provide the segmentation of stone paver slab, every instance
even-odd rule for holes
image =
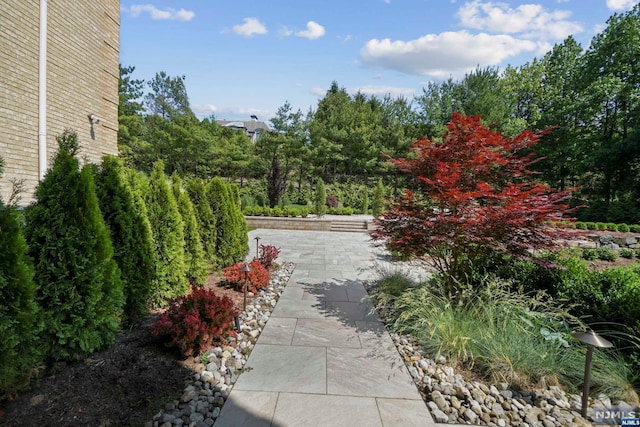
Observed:
[[[386,399],[382,398],[376,398],[377,403],[382,421],[384,427],[435,427],[436,425],[423,400]]]
[[[258,344],[287,345],[291,345],[297,321],[297,318],[288,318],[284,317],[280,318],[276,317],[271,317],[265,326],[259,337]]]
[[[219,417],[215,423],[216,427],[235,427],[239,426],[252,427],[270,427],[278,396],[278,392],[261,392],[236,390],[234,389],[225,403]]]
[[[299,319],[293,336],[292,345],[301,346],[338,347],[357,348],[361,348],[361,343],[355,328],[346,325],[333,319],[324,319],[320,320],[306,319]]]
[[[308,393],[326,393],[326,349],[319,347],[300,347],[276,345],[263,345],[258,343],[252,351],[243,372],[239,377],[233,390],[274,391],[282,391]]]
[[[374,349],[327,348],[327,394],[342,395],[380,397],[410,399],[421,399],[415,385],[397,351],[385,351]]]
[[[278,400],[273,420],[273,426],[282,427],[300,427],[304,426],[323,427],[382,427],[378,410],[375,399],[363,397],[339,396],[281,393]]]
[[[356,331],[360,339],[362,348],[368,348],[381,349],[391,351],[395,351],[395,345],[384,325],[382,322],[378,322],[356,321]]]
[[[370,313],[371,309],[371,305],[368,301],[362,302],[352,302],[330,301],[326,301],[326,316],[332,318],[336,318],[347,323],[354,324],[355,321],[371,321],[369,322],[381,321],[376,313]]]
[[[319,319],[325,318],[325,305],[324,301],[319,301],[296,299],[298,298],[290,299],[281,297],[278,303],[272,312],[272,316],[279,317],[304,318]]]

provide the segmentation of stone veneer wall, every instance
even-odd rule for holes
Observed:
[[[104,154],[117,154],[119,55],[119,0],[84,1],[68,0],[48,1],[47,40],[47,155],[49,162],[57,148],[55,137],[68,128],[77,131],[80,145],[80,158],[97,163]],[[25,187],[22,203],[30,203],[38,178],[38,107],[39,63],[39,24],[40,0],[2,0],[0,11],[0,112],[0,156],[5,160],[5,172],[0,181],[0,196],[5,200],[11,190],[11,179],[23,180]],[[91,125],[88,117],[91,113],[101,118],[100,123]]]
[[[331,220],[327,219],[303,218],[275,217],[246,216],[245,219],[248,227],[256,229],[258,228],[269,229],[283,229],[296,230],[319,231],[331,231]]]

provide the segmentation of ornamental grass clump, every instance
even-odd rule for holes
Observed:
[[[570,314],[567,309],[554,303],[542,293],[534,294],[510,293],[511,284],[498,281],[488,281],[482,289],[468,294],[464,300],[451,300],[437,278],[416,287],[407,287],[399,297],[386,299],[394,304],[392,324],[396,332],[413,336],[432,358],[442,354],[454,365],[471,370],[492,383],[504,382],[521,387],[531,387],[547,384],[560,384],[573,392],[578,392],[583,378],[585,350],[584,346],[572,339],[570,332],[584,327],[580,320]],[[594,354],[592,385],[593,393],[606,392],[611,398],[634,399],[630,386],[632,374],[628,365],[613,351],[599,351]]]
[[[191,293],[169,301],[169,307],[159,318],[154,325],[152,333],[156,335],[163,335],[169,338],[168,346],[177,346],[186,357],[203,352],[212,347],[214,343],[223,343],[229,336],[233,337],[237,335],[234,329],[234,318],[238,314],[234,308],[232,300],[225,296],[221,298],[215,295],[214,291],[192,285]]]

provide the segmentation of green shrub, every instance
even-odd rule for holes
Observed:
[[[58,139],[59,150],[54,158],[52,166],[36,189],[36,202],[26,210],[27,224],[26,235],[31,255],[35,261],[35,277],[37,285],[36,301],[42,309],[42,316],[45,327],[42,333],[43,343],[49,357],[56,360],[65,359],[79,359],[102,347],[112,343],[119,328],[124,299],[119,269],[112,257],[113,251],[108,230],[100,211],[91,171],[87,167],[80,171],[77,158],[78,144],[76,133],[65,131]]]
[[[618,228],[617,224],[613,223],[607,223],[606,225],[606,229],[610,231],[618,231]]]
[[[326,204],[327,196],[324,183],[322,179],[318,178],[316,185],[315,197],[314,202],[315,200],[315,212],[318,217],[323,217],[326,213],[327,208]]]
[[[587,228],[587,224],[583,222],[579,222],[579,221],[574,223],[575,228],[581,230],[586,230]]]
[[[169,307],[165,313],[161,314],[158,320],[154,325],[153,334],[168,336],[170,340],[169,344],[178,347],[185,356],[196,354],[205,351],[217,342],[224,343],[227,336],[235,336],[234,323],[235,312],[232,300],[226,296],[221,298],[216,296],[212,290],[193,286],[190,294],[182,296],[170,301]]]
[[[603,247],[600,247],[596,250],[598,258],[599,259],[605,261],[615,261],[618,257],[618,252],[606,246],[601,246]]]
[[[136,206],[135,195],[126,177],[125,170],[121,160],[112,156],[105,156],[97,173],[96,186],[96,192],[101,210],[105,221],[109,228],[114,252],[113,257],[120,269],[125,299],[124,313],[128,320],[133,321],[146,312],[147,305],[152,294],[152,286],[155,274],[156,263],[150,222],[146,215],[146,208],[143,210]]]
[[[631,259],[635,258],[635,254],[636,255],[633,249],[625,248],[621,248],[619,253],[621,257],[629,259]]]
[[[640,231],[640,225],[638,224],[633,224],[629,226],[630,231],[635,233],[639,233]]]
[[[622,223],[624,224],[618,224],[617,226],[617,230],[620,232],[629,232],[630,230],[630,229],[629,225]]]
[[[167,178],[164,172],[164,164],[161,160],[154,162],[149,184],[149,190],[146,196],[146,203],[154,241],[154,250],[157,259],[156,270],[152,300],[152,304],[157,307],[165,305],[167,300],[179,297],[187,293],[190,287],[186,278],[186,267],[184,257],[184,225],[174,196],[167,182]]]
[[[202,180],[198,178],[187,180],[185,187],[193,204],[199,232],[205,256],[211,270],[218,264],[216,257],[216,243],[217,239],[216,218],[213,212],[208,198],[206,186]]]
[[[361,210],[362,214],[366,214],[365,215],[369,213],[369,200],[368,191],[365,189],[363,192],[362,200],[361,205]]]
[[[597,222],[596,225],[596,229],[599,230],[606,230],[607,228],[607,224],[602,222]]]
[[[239,202],[237,199],[237,194],[232,187],[220,178],[213,178],[207,186],[207,194],[211,209],[216,219],[217,228],[216,241],[216,257],[219,262],[218,267],[231,265],[244,259],[249,250],[246,222],[240,208]]]
[[[177,202],[178,210],[183,221],[184,243],[184,254],[187,279],[191,285],[205,285],[208,274],[207,264],[196,218],[193,204],[187,192],[182,189],[182,179],[174,172],[171,178],[173,195]]]
[[[36,285],[33,279],[34,273],[32,261],[27,255],[27,246],[23,231],[22,215],[10,200],[7,206],[0,199],[0,240],[2,247],[0,254],[0,337],[0,401],[4,400],[6,394],[28,384],[32,369],[39,363],[43,355],[38,340],[38,335],[42,327],[38,319],[38,307],[35,302]],[[0,177],[2,174],[3,161],[0,157]]]
[[[587,229],[590,230],[597,230],[597,226],[596,223],[592,222],[586,222]]]
[[[584,249],[582,253],[582,258],[588,261],[592,261],[598,259],[598,254],[596,250],[594,249]]]

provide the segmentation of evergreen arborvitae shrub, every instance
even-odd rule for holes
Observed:
[[[326,212],[327,208],[326,203],[327,197],[324,183],[322,179],[318,178],[316,185],[315,197],[314,202],[315,200],[315,213],[320,217],[324,216]]]
[[[175,198],[169,186],[164,170],[164,163],[159,160],[154,163],[146,199],[148,217],[151,224],[155,252],[157,260],[156,265],[155,282],[153,290],[152,302],[153,306],[163,306],[167,304],[167,300],[176,298],[187,293],[189,289],[186,273],[186,269],[184,257],[184,233],[183,222],[179,212]]]
[[[216,218],[217,229],[216,242],[216,256],[219,262],[220,267],[228,266],[242,260],[248,252],[248,240],[246,223],[236,199],[233,189],[220,178],[213,178],[207,186],[207,194],[213,214]]]
[[[378,182],[374,188],[373,194],[372,209],[372,213],[374,217],[378,217],[382,212],[384,208],[384,197],[385,189],[381,178]]]
[[[174,172],[171,177],[173,194],[177,202],[178,208],[184,224],[184,250],[187,279],[191,285],[204,285],[207,279],[208,272],[207,265],[196,218],[193,204],[187,192],[182,189],[182,179]]]
[[[42,318],[45,326],[42,335],[47,355],[54,360],[67,359],[79,359],[113,342],[116,333],[119,329],[124,299],[119,269],[112,257],[113,251],[108,230],[100,211],[92,174],[88,167],[79,171],[79,164],[75,156],[78,150],[77,134],[66,130],[58,139],[59,149],[53,161],[53,165],[37,188],[36,202],[26,210],[26,236],[35,266],[35,277],[37,285],[36,301],[42,309]]]
[[[362,201],[361,212],[365,215],[369,213],[369,202],[368,189],[364,188],[363,190]]]
[[[146,214],[146,210],[137,205],[141,200],[136,201],[136,196],[125,174],[125,169],[121,160],[112,156],[105,156],[98,171],[96,179],[96,191],[103,216],[109,228],[114,252],[113,257],[120,269],[125,298],[125,305],[124,312],[128,320],[133,321],[146,312],[147,305],[152,294],[152,283],[154,279],[156,262],[150,225]]]
[[[217,237],[216,222],[216,218],[213,213],[208,197],[206,187],[202,179],[198,178],[194,178],[187,181],[185,187],[194,206],[194,209],[199,228],[200,236],[206,259],[211,269],[215,268],[218,264],[216,256],[216,241]]]
[[[2,245],[0,252],[0,338],[0,398],[1,402],[6,394],[28,383],[31,371],[38,363],[42,355],[37,337],[42,325],[38,321],[38,307],[35,301],[36,285],[33,279],[34,273],[32,261],[27,255],[27,246],[23,231],[21,212],[10,202],[6,205],[0,199],[0,241]],[[0,177],[2,174],[3,163],[0,157]]]

